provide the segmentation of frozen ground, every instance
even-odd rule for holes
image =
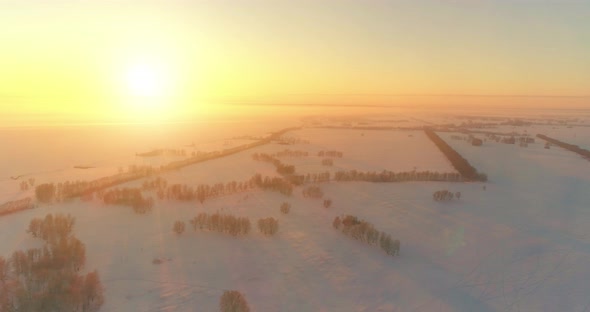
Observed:
[[[219,198],[201,204],[158,201],[155,209],[147,215],[135,215],[130,208],[78,202],[48,206],[0,218],[0,255],[7,256],[16,250],[38,245],[25,232],[29,219],[51,212],[70,213],[76,217],[75,233],[87,246],[87,269],[98,269],[106,289],[106,301],[102,311],[214,311],[224,289],[237,289],[244,293],[253,311],[586,311],[590,305],[587,295],[590,276],[590,191],[590,167],[588,162],[575,154],[558,148],[544,149],[541,142],[525,148],[501,144],[487,144],[475,148],[462,141],[450,140],[451,132],[439,134],[491,180],[483,191],[481,183],[402,183],[378,184],[355,182],[321,184],[325,197],[333,200],[333,208],[323,208],[320,200],[303,198],[298,188],[291,198],[275,193],[257,191]],[[395,132],[366,132],[364,137],[353,135],[345,130],[336,130],[332,135],[307,135],[310,145],[286,146],[291,149],[336,149],[344,152],[343,161],[380,166],[391,164],[394,171],[417,165],[443,171],[448,164],[429,141],[415,134],[388,137]],[[217,211],[255,218],[271,216],[279,219],[280,228],[276,237],[264,237],[255,231],[246,237],[234,238],[215,233],[195,232],[189,226],[184,234],[177,236],[170,231],[175,220],[187,220],[202,211]],[[376,227],[401,240],[401,256],[391,258],[376,248],[349,239],[330,227],[332,219],[340,214],[353,214],[374,223]],[[275,170],[269,164],[254,162],[248,152],[185,168],[166,178],[174,181],[221,180],[252,170]],[[463,198],[447,203],[433,202],[431,193],[441,189],[460,191]],[[283,216],[278,209],[283,200],[292,203],[291,213]],[[260,150],[284,149],[284,145],[268,145]],[[151,264],[154,258],[166,259],[161,265]],[[360,151],[376,145],[367,155]],[[409,149],[398,145],[409,144]]]
[[[399,171],[426,170],[444,172],[454,172],[453,168],[444,156],[425,135],[423,131],[373,130],[329,129],[321,129],[311,128],[291,132],[287,135],[309,141],[309,144],[297,144],[282,147],[294,150],[305,150],[310,152],[310,157],[285,157],[281,159],[286,163],[295,165],[298,172],[302,173],[343,170],[378,171],[387,170],[399,172]],[[333,158],[334,164],[332,168],[321,165],[321,160],[328,157],[317,157],[318,151],[323,151],[333,150],[343,152],[343,158]]]

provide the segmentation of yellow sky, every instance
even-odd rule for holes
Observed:
[[[589,4],[581,2],[484,1],[480,3],[431,1],[141,1],[23,1],[0,1],[0,111],[4,114],[68,115],[107,120],[118,114],[122,118],[138,114],[138,110],[154,110],[151,114],[176,116],[215,110],[215,102],[358,103],[395,101],[378,95],[393,94],[586,95],[590,94],[590,39]],[[162,91],[157,99],[134,96],[130,89],[129,73],[139,65],[147,68],[148,75],[155,75]]]

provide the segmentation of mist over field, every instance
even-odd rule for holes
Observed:
[[[421,310],[462,311],[582,311],[587,304],[585,281],[588,277],[588,238],[590,171],[584,149],[590,148],[590,112],[585,110],[541,110],[533,112],[504,109],[432,111],[366,108],[363,114],[357,107],[354,113],[343,113],[335,108],[323,108],[324,114],[304,113],[273,118],[263,116],[192,123],[82,125],[2,128],[1,141],[11,148],[2,153],[0,191],[0,263],[4,263],[2,289],[2,312],[17,306],[58,311],[118,311],[139,309],[149,311],[192,311],[197,307],[209,310],[236,305],[259,311],[400,311]],[[15,289],[43,289],[63,282],[82,292],[45,295],[33,300],[11,295]],[[75,269],[44,267],[65,251]],[[46,282],[31,284],[21,275],[45,276]],[[32,263],[30,274],[15,269],[23,261]],[[68,272],[64,281],[48,272]],[[29,258],[16,255],[19,250],[28,250]],[[72,226],[62,228],[63,221],[71,217]],[[556,141],[546,141],[538,133]]]
[[[257,0],[197,1],[174,0],[74,1],[0,0],[0,312],[218,311],[223,312],[276,311],[469,311],[572,311],[590,311],[590,69],[590,1],[518,0],[450,1],[418,0],[343,1]]]

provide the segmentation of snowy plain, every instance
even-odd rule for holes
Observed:
[[[38,246],[39,242],[25,233],[29,220],[50,213],[70,213],[76,218],[75,235],[87,245],[87,270],[98,269],[105,288],[106,301],[101,311],[214,311],[224,289],[236,289],[243,292],[254,311],[585,311],[589,308],[590,253],[590,162],[571,152],[555,147],[544,149],[541,140],[525,148],[492,142],[477,147],[450,138],[453,133],[438,134],[489,178],[489,183],[410,182],[398,183],[335,182],[320,184],[327,198],[334,200],[331,208],[323,208],[321,200],[304,198],[299,187],[289,196],[257,190],[209,200],[203,204],[157,200],[154,210],[146,215],[136,215],[130,207],[106,206],[99,202],[72,202],[48,205],[0,218],[0,256],[8,256],[14,251]],[[285,149],[306,150],[313,154],[320,150],[341,150],[345,157],[335,159],[335,167],[362,170],[426,170],[453,171],[448,161],[420,131],[371,131],[340,129],[303,129],[286,135],[308,140],[309,144],[282,145],[272,144],[188,167],[162,176],[171,183],[212,183],[246,179],[255,173],[275,175],[272,165],[251,160],[253,152],[271,153]],[[198,213],[218,211],[255,219],[270,216],[279,219],[279,233],[273,237],[265,237],[256,230],[244,237],[235,238],[216,233],[194,231],[189,227],[181,236],[172,233],[172,223],[178,220],[187,221]],[[390,257],[377,248],[350,239],[332,228],[332,218],[345,214],[353,214],[374,224],[377,228],[401,240],[401,256]],[[298,172],[321,172],[325,167],[308,165],[322,160],[314,156],[306,158],[281,158],[285,163],[294,164]],[[462,192],[462,199],[444,203],[432,201],[432,192],[442,189]],[[280,214],[279,206],[284,201],[291,203],[291,213]],[[151,263],[155,258],[165,260],[160,264]],[[138,185],[142,181],[133,181],[128,186]],[[587,127],[577,131],[588,133]]]

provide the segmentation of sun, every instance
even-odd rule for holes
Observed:
[[[167,87],[167,83],[165,71],[160,67],[153,64],[139,63],[131,65],[127,72],[127,85],[129,93],[133,96],[138,97],[146,98],[161,97],[165,95]]]

